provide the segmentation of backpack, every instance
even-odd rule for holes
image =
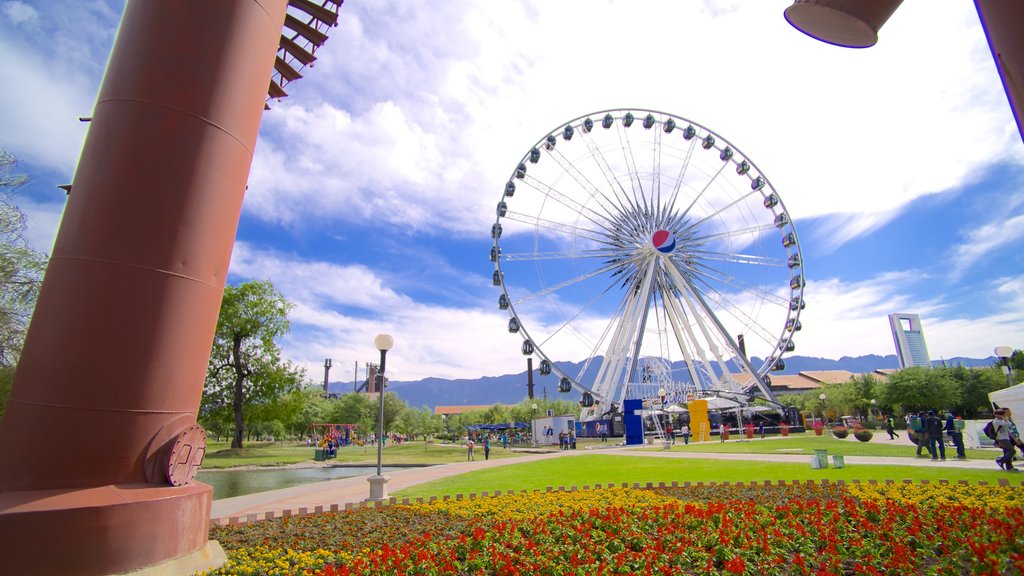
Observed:
[[[989,421],[983,428],[983,432],[989,439],[996,440],[996,432],[995,427],[993,421]]]
[[[916,416],[912,416],[910,420],[910,426],[913,431],[917,432],[921,432],[924,430],[923,423],[920,417]]]

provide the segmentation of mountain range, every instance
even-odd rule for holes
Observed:
[[[527,397],[527,375],[525,370],[519,373],[496,376],[486,376],[474,379],[455,379],[427,378],[416,381],[388,381],[388,390],[395,393],[410,407],[427,407],[431,409],[439,405],[473,405],[516,404]],[[797,374],[804,371],[845,370],[854,373],[866,373],[881,369],[896,369],[898,365],[896,356],[867,355],[855,357],[844,356],[838,360],[803,356],[789,356],[785,357],[786,369],[775,373],[782,374]],[[535,397],[557,397],[557,379],[555,375],[541,376],[534,370]],[[948,366],[962,365],[967,367],[990,366],[997,362],[995,357],[980,359],[959,357],[931,362],[936,366],[944,364]],[[331,393],[343,394],[353,390],[353,382],[330,382],[328,389]],[[577,374],[584,363],[555,362],[559,368],[569,374]],[[584,383],[593,378],[595,363],[581,379]],[[565,399],[578,400],[578,392],[563,395]],[[752,365],[760,365],[762,359],[751,358]]]

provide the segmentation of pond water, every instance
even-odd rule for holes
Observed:
[[[349,477],[376,475],[376,465],[367,467],[323,467],[313,468],[263,469],[200,471],[197,475],[197,480],[212,486],[214,490],[213,496],[214,500],[285,488],[310,483]],[[390,472],[398,468],[383,467],[382,472]]]

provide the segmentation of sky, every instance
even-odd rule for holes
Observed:
[[[348,0],[315,63],[264,115],[231,263],[229,283],[268,279],[294,304],[291,333],[281,341],[285,357],[306,368],[311,381],[322,380],[324,358],[333,359],[332,380],[346,380],[378,357],[373,336],[386,331],[396,338],[387,367],[391,379],[466,378],[522,372],[521,338],[507,332],[508,313],[497,309],[489,252],[496,205],[515,166],[539,139],[577,117],[607,109],[633,108],[663,111],[702,124],[731,141],[758,165],[782,198],[801,237],[806,287],[797,354],[829,358],[895,353],[886,315],[896,312],[920,314],[931,358],[988,357],[997,345],[1024,346],[1024,148],[972,3],[950,0],[904,3],[883,27],[877,46],[857,51],[822,44],[793,29],[782,16],[787,0],[652,1]],[[88,126],[77,119],[91,114],[124,5],[123,0],[0,0],[0,52],[4,57],[5,90],[0,91],[0,146],[16,156],[29,182],[16,191],[17,204],[29,215],[29,239],[38,250],[50,252],[66,199],[58,185],[71,183]]]

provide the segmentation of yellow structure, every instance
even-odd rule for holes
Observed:
[[[693,439],[695,442],[706,441],[710,441],[711,437],[710,432],[710,425],[708,417],[708,405],[707,400],[693,400],[687,403],[687,407],[690,415],[690,427],[693,434]]]

